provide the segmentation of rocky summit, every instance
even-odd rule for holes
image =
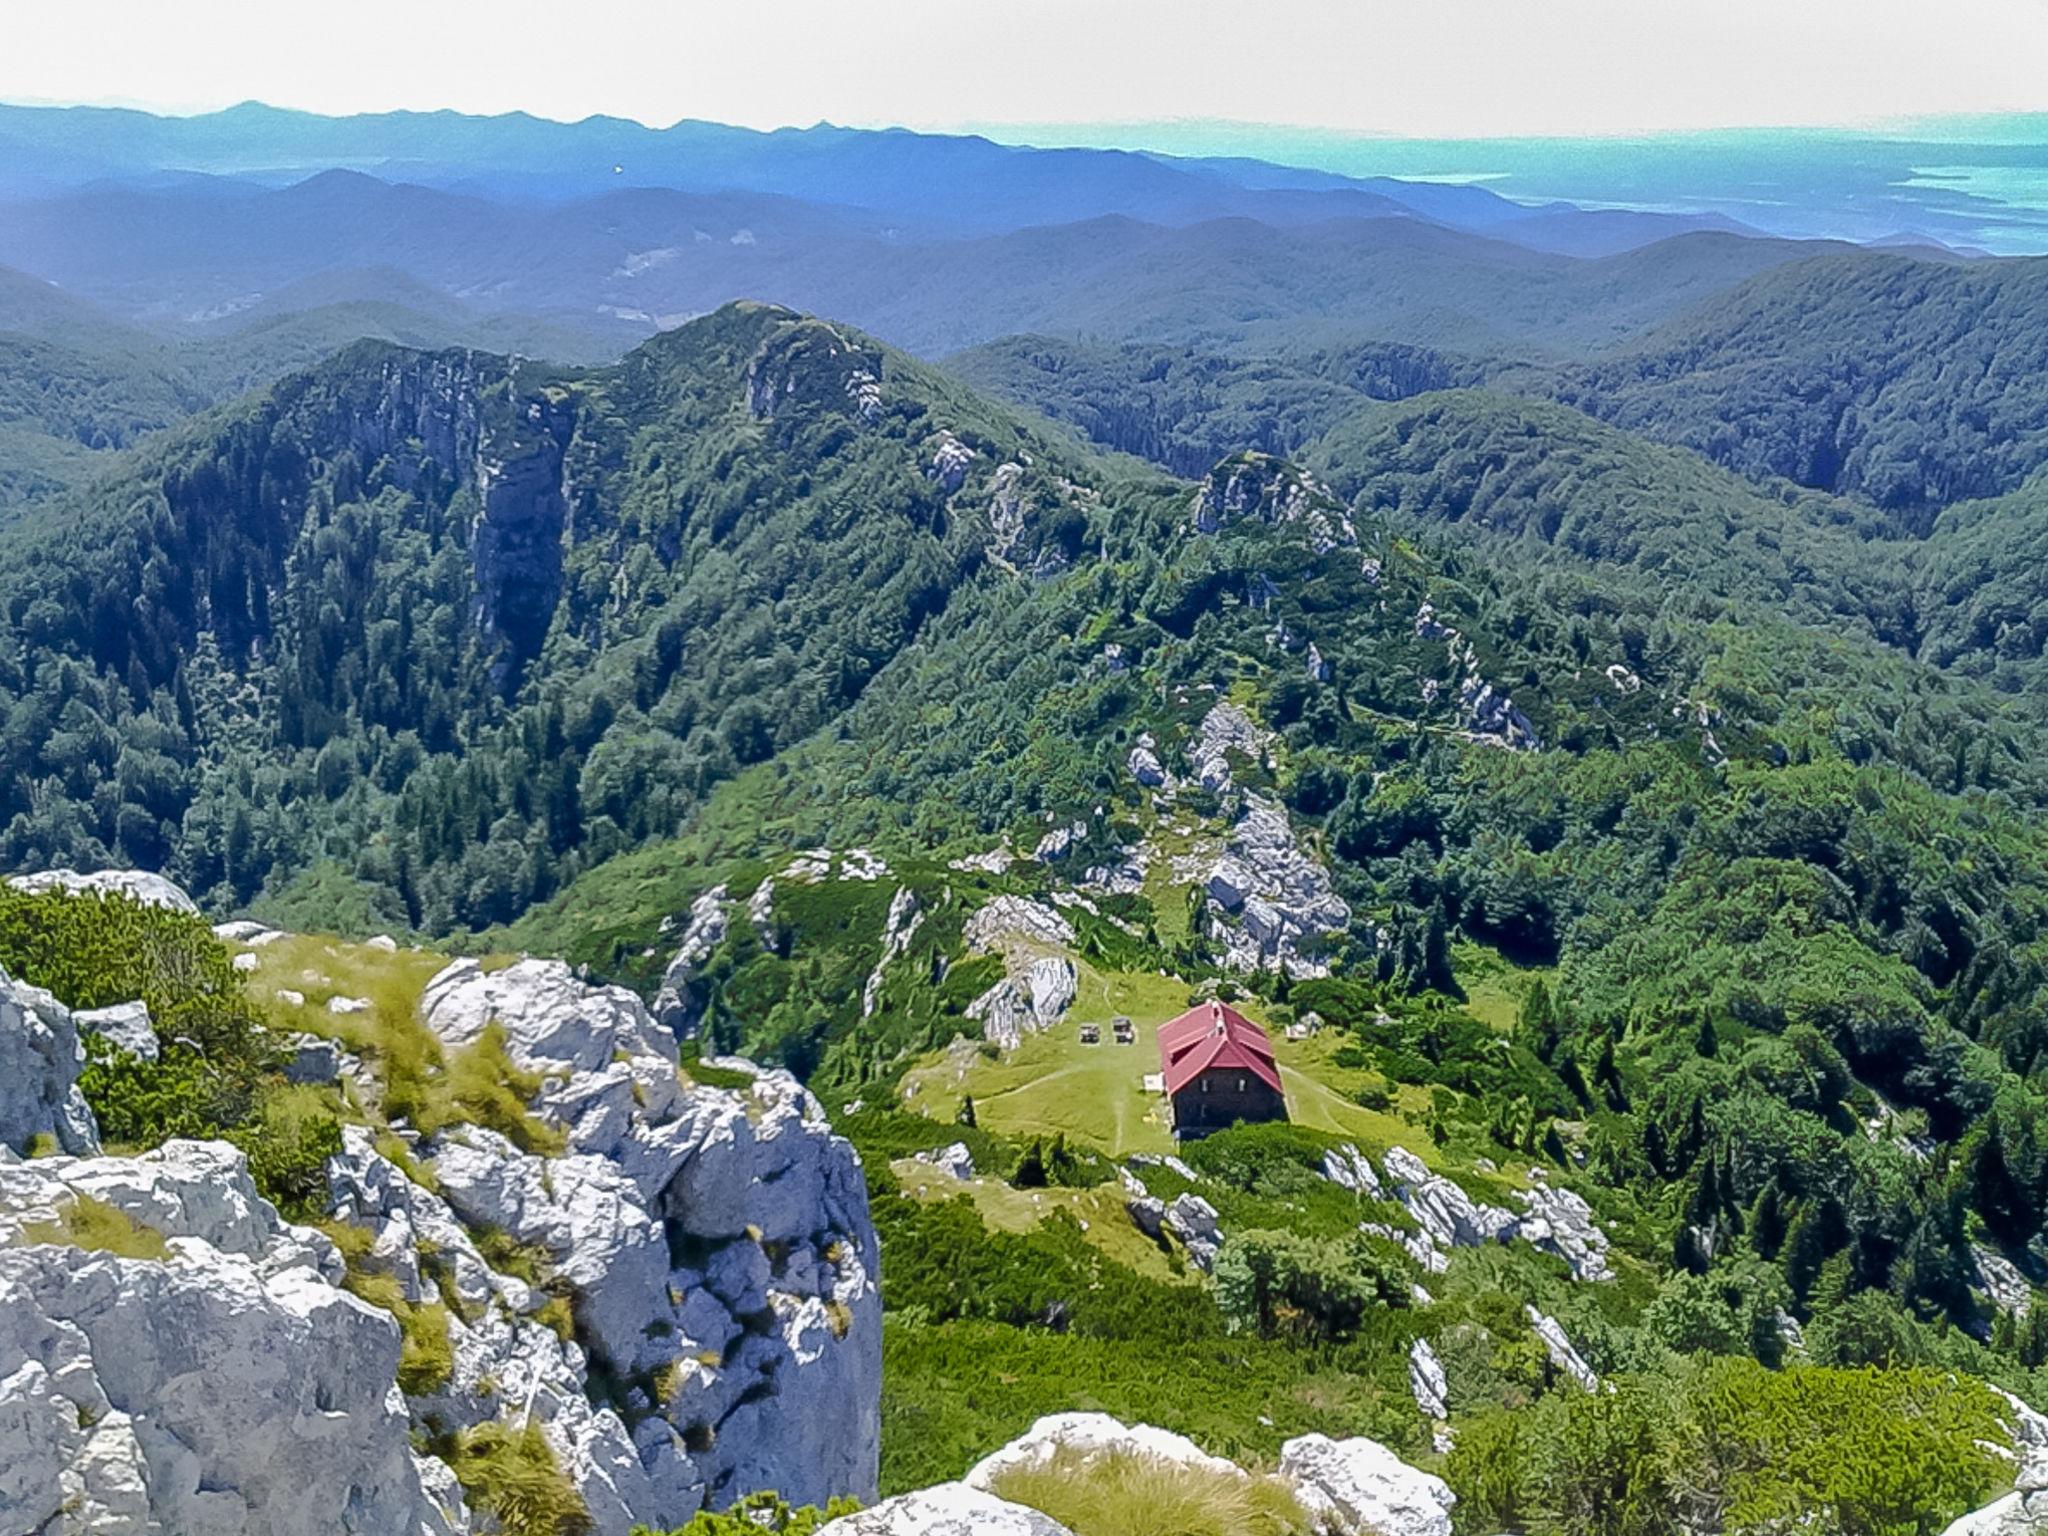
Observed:
[[[0,1015],[7,1146],[39,1154],[0,1162],[0,1528],[10,1531],[451,1533],[502,1528],[502,1515],[464,1503],[465,1451],[484,1431],[536,1432],[590,1530],[611,1536],[769,1487],[805,1502],[876,1497],[881,1337],[877,1246],[859,1159],[790,1076],[725,1059],[715,1088],[679,1072],[675,1042],[631,992],[584,985],[562,963],[525,961],[497,970],[458,960],[427,980],[417,1008],[424,1030],[457,1050],[487,1034],[531,1099],[526,1146],[482,1124],[376,1129],[374,1111],[345,1128],[298,1223],[257,1192],[246,1152],[223,1141],[173,1140],[140,1157],[105,1156],[77,1083],[88,1055],[70,1009],[12,981]],[[345,1089],[364,1104],[390,1087],[367,1071]]]

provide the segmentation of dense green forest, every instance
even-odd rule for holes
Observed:
[[[1913,1417],[1913,1507],[1958,1509],[1997,1482],[1971,1447],[1995,1409],[1937,1384],[1955,1370],[2041,1397],[2042,1332],[1990,1303],[1992,1272],[2038,1285],[2048,1194],[2048,777],[2038,703],[2037,484],[1940,512],[1736,470],[1540,398],[1522,374],[1394,348],[1336,350],[1283,369],[1020,342],[981,359],[1045,374],[1067,427],[1004,405],[853,330],[766,305],[733,305],[596,369],[368,342],[117,459],[119,473],[0,534],[1,859],[164,868],[213,910],[556,952],[653,993],[692,899],[714,884],[772,914],[722,931],[688,982],[706,1042],[791,1067],[822,1094],[867,1156],[889,1257],[891,1483],[932,1479],[1087,1379],[1092,1399],[1255,1457],[1332,1411],[1418,1457],[1429,1454],[1403,1387],[1409,1341],[1443,1340],[1464,1438],[1443,1465],[1478,1520],[1559,1533],[1606,1529],[1572,1499],[1594,1461],[1639,1505],[1712,1473],[1735,1503],[1779,1497],[1699,1446],[1766,1444],[1791,1425]],[[1113,1253],[1069,1216],[1000,1231],[962,1202],[913,1198],[891,1168],[961,1134],[1003,1186],[1122,1200],[1105,1157],[900,1111],[1003,966],[964,948],[967,917],[990,898],[1073,894],[1055,859],[954,862],[1079,824],[1066,871],[1229,823],[1225,794],[1187,783],[1167,813],[1130,767],[1147,739],[1176,764],[1220,699],[1271,739],[1240,788],[1274,796],[1350,913],[1316,976],[1224,974],[1180,886],[1153,881],[1065,908],[1081,962],[1168,989],[1227,985],[1273,1017],[1322,1019],[1354,1103],[1483,1182],[1501,1159],[1525,1159],[1582,1194],[1616,1244],[1618,1283],[1574,1285],[1553,1261],[1461,1250],[1443,1276],[1357,1234],[1385,1209],[1314,1174],[1333,1138],[1231,1133],[1197,1159],[1239,1248],[1191,1303],[1173,1254]],[[256,1058],[237,1101],[170,1108],[243,1138],[287,1199],[327,1126],[293,1122]],[[1543,1357],[1520,1306],[1558,1317],[1616,1393],[1599,1413]],[[1877,1509],[1876,1472],[1851,1457],[1805,1469],[1793,1511]],[[863,848],[889,861],[891,882],[789,877],[796,850]],[[1479,1018],[1473,956],[1529,978],[1508,1021]],[[917,895],[921,921],[884,965],[898,887]],[[1189,477],[1087,446],[1084,435],[1193,467]],[[1129,415],[1106,413],[1101,381],[1137,388]],[[1166,1199],[1193,1187],[1148,1167],[1145,1186]],[[42,908],[15,917],[36,965]],[[991,1383],[963,1409],[962,1372]]]

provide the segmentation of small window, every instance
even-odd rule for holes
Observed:
[[[1237,1082],[1237,1091],[1243,1093],[1247,1087],[1247,1081],[1244,1077],[1240,1077]]]

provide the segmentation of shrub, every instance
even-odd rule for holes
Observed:
[[[992,1491],[1002,1498],[1040,1511],[1080,1536],[1309,1536],[1313,1524],[1290,1489],[1276,1478],[1211,1472],[1135,1454],[1088,1455],[1063,1447],[1041,1465],[1012,1467],[995,1477]]]
[[[1217,1258],[1214,1270],[1217,1302],[1233,1327],[1268,1337],[1285,1334],[1308,1339],[1344,1339],[1354,1334],[1369,1306],[1405,1304],[1407,1293],[1400,1277],[1363,1243],[1344,1245],[1281,1231],[1254,1230],[1229,1236]]]
[[[1337,1144],[1336,1138],[1288,1122],[1273,1122],[1254,1125],[1237,1125],[1204,1138],[1185,1151],[1185,1159],[1200,1172],[1247,1191],[1278,1185],[1281,1189],[1298,1182],[1300,1172],[1319,1176],[1325,1154]]]

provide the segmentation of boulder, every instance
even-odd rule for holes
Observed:
[[[344,1054],[336,1042],[310,1033],[296,1032],[283,1037],[281,1042],[286,1052],[282,1074],[292,1083],[322,1085],[337,1082],[343,1073]]]
[[[108,894],[126,896],[146,906],[154,906],[185,914],[198,914],[198,906],[181,888],[157,873],[134,870],[113,870],[82,874],[67,867],[35,873],[11,876],[7,883],[14,889],[33,894],[56,891],[76,895]]]
[[[1137,1190],[1126,1202],[1126,1210],[1134,1225],[1148,1238],[1156,1242],[1161,1240],[1165,1227],[1166,1207],[1164,1202],[1143,1192],[1143,1184],[1137,1184]]]
[[[964,1142],[955,1142],[944,1148],[915,1154],[916,1160],[927,1163],[939,1171],[959,1180],[972,1179],[976,1172],[971,1152]]]
[[[1444,1480],[1409,1466],[1382,1445],[1365,1437],[1336,1441],[1316,1433],[1287,1442],[1282,1450],[1278,1474],[1293,1484],[1301,1501],[1333,1536],[1451,1536],[1451,1510],[1457,1500]]]
[[[1223,1240],[1215,1208],[1201,1196],[1182,1192],[1166,1209],[1164,1225],[1184,1245],[1190,1262],[1205,1273],[1211,1270]]]
[[[139,1000],[96,1009],[76,1011],[72,1016],[79,1031],[102,1036],[117,1047],[143,1061],[154,1062],[159,1059],[160,1045],[152,1024],[147,1004]]]
[[[1086,1460],[1101,1456],[1136,1457],[1230,1477],[1247,1476],[1235,1463],[1210,1455],[1184,1436],[1148,1425],[1128,1426],[1108,1414],[1079,1412],[1043,1416],[1022,1436],[975,1464],[963,1479],[969,1487],[987,1490],[1007,1471],[1043,1467],[1064,1451]]]
[[[96,1120],[77,1083],[85,1055],[73,1014],[48,992],[8,978],[0,971],[0,1147],[22,1153],[40,1138],[49,1138],[66,1153],[83,1154],[97,1151],[100,1142]]]
[[[858,1513],[831,1521],[820,1528],[816,1536],[1072,1536],[1066,1527],[1037,1512],[960,1483],[948,1483],[895,1497]]]
[[[1139,784],[1149,787],[1161,787],[1165,785],[1167,777],[1165,768],[1151,745],[1147,743],[1133,747],[1127,757],[1127,767],[1132,776]]]

